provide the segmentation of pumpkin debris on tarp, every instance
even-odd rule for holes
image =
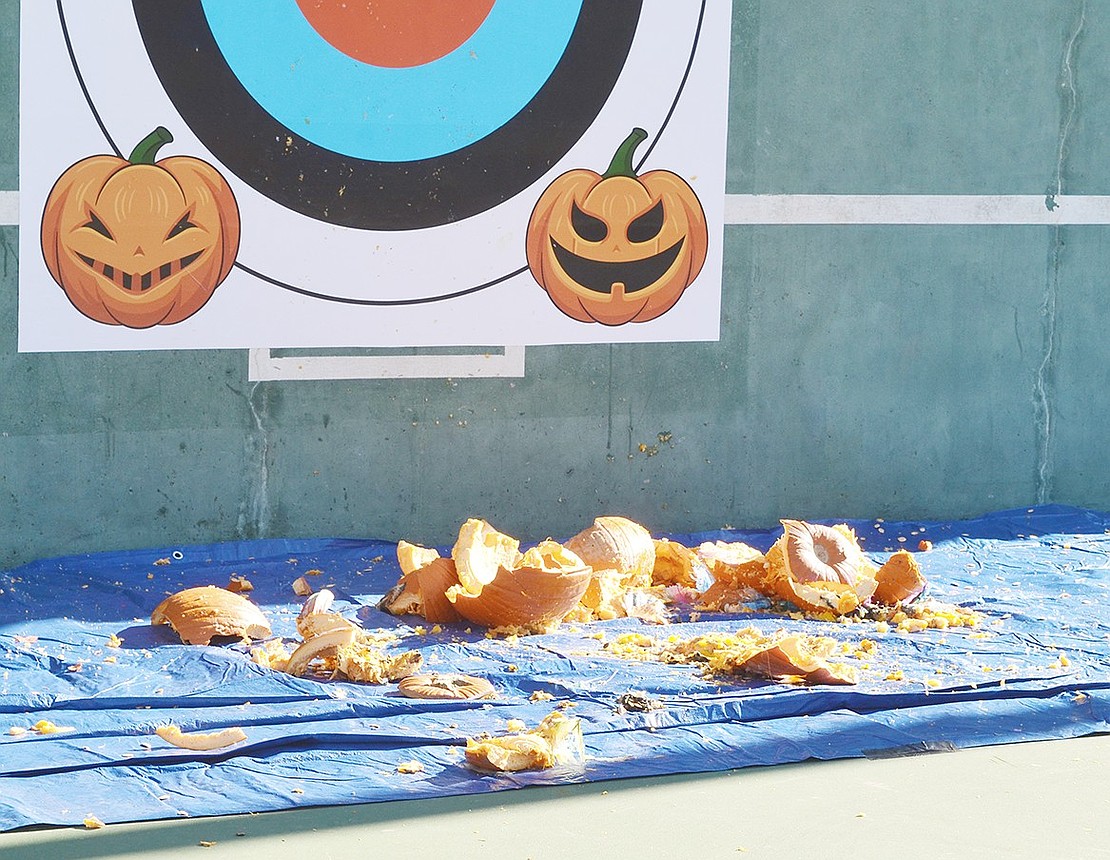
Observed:
[[[675,541],[663,538],[654,541],[655,551],[655,560],[652,573],[652,583],[658,585],[679,585],[691,588],[696,588],[710,577],[710,569],[696,551]]]
[[[580,720],[557,710],[547,715],[534,730],[527,730],[515,724],[511,726],[520,730],[497,736],[469,738],[466,743],[465,759],[468,766],[481,772],[513,772],[551,768],[557,765],[564,766],[581,765],[585,759],[585,750]]]
[[[151,614],[151,625],[169,624],[185,644],[207,645],[216,637],[236,637],[246,639],[264,639],[272,634],[269,622],[259,608],[241,595],[216,586],[209,585],[184,589],[169,596],[158,604]]]
[[[874,592],[876,585],[874,574],[877,569],[867,558],[859,546],[854,533],[847,525],[823,526],[796,520],[782,520],[784,532],[766,554],[767,568],[766,588],[775,596],[811,612],[829,612],[839,616],[853,612],[866,602]]]
[[[225,748],[247,740],[247,734],[239,727],[231,727],[214,732],[207,733],[197,732],[184,732],[173,723],[156,727],[155,733],[162,739],[176,747],[196,751],[206,751]]]
[[[229,579],[229,583],[224,587],[229,591],[236,593],[242,593],[252,591],[254,587],[252,582],[245,577],[232,575]]]
[[[911,602],[921,595],[927,585],[918,563],[911,553],[905,550],[898,550],[880,567],[875,576],[877,584],[873,597],[876,602],[889,605]]]
[[[591,525],[565,542],[566,547],[597,572],[613,571],[618,575],[620,586],[624,588],[641,588],[653,585],[653,574],[656,564],[656,545],[649,531],[640,524],[621,516],[606,515],[597,517]]]
[[[394,634],[373,634],[334,613],[324,613],[324,620],[314,623],[315,631],[300,643],[291,654],[282,640],[272,640],[250,650],[250,659],[260,666],[296,676],[320,674],[356,682],[380,684],[399,680],[420,670],[424,659],[418,651],[409,650],[396,654],[386,650],[385,645],[398,639]]]
[[[403,575],[396,585],[387,592],[378,605],[380,609],[394,615],[419,615],[434,623],[448,623],[461,620],[461,616],[446,595],[449,588],[459,585],[454,559],[438,557],[438,552],[435,557],[429,559],[424,563],[407,571],[402,562]]]
[[[412,674],[399,681],[398,691],[407,698],[442,700],[492,699],[496,694],[494,686],[486,679],[458,673],[434,673]]]
[[[518,540],[499,531],[482,519],[470,518],[461,527],[449,559],[406,542],[397,550],[403,576],[379,603],[379,608],[396,615],[417,614],[437,623],[465,620],[491,628],[512,627],[530,631],[548,630],[559,624],[579,603],[590,582],[592,571],[578,556],[556,541],[545,540],[521,554]]]
[[[606,653],[625,659],[701,666],[706,673],[765,678],[788,683],[819,684],[854,684],[858,681],[853,667],[829,659],[837,650],[837,642],[831,638],[788,633],[782,630],[767,635],[752,626],[729,633],[713,633],[688,638],[672,637],[661,640],[639,633],[625,633],[603,646]]]
[[[266,668],[298,676],[321,673],[357,682],[380,684],[401,679],[419,670],[424,660],[418,651],[411,650],[398,654],[389,653],[384,646],[398,640],[393,633],[371,633],[354,622],[331,610],[335,595],[328,589],[321,589],[307,599],[296,620],[297,629],[303,639],[291,653],[286,642],[280,639],[271,639],[251,649],[250,660]]]
[[[713,542],[703,542],[691,554],[696,561],[704,566],[713,583],[702,592],[697,602],[702,609],[710,611],[732,610],[755,599],[766,591],[767,561],[763,553],[743,542],[726,542],[718,540]]]
[[[592,571],[579,557],[556,541],[546,540],[522,554],[518,554],[511,568],[502,564],[477,595],[458,585],[447,589],[446,597],[464,619],[488,627],[511,626],[540,631],[553,629],[577,606],[591,579]]]
[[[337,671],[349,681],[379,684],[401,680],[419,671],[423,664],[423,657],[418,651],[410,650],[394,655],[364,639],[357,639],[341,645],[337,648],[335,662]]]

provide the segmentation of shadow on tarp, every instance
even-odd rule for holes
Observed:
[[[0,629],[13,622],[54,619],[77,622],[118,623],[123,627],[147,619],[155,607],[168,595],[188,587],[207,585],[226,586],[233,576],[247,578],[253,587],[247,596],[261,607],[283,607],[297,601],[291,584],[303,575],[315,591],[328,586],[341,602],[363,607],[367,601],[358,595],[381,595],[401,576],[396,557],[396,544],[379,540],[293,539],[288,540],[262,540],[78,555],[40,560],[0,573]]]

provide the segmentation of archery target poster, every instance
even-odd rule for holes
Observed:
[[[146,349],[477,346],[715,340],[719,338],[731,0],[178,0],[24,0],[21,7],[19,351],[28,352]]]

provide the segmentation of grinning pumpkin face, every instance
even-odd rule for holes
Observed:
[[[79,311],[97,322],[140,328],[180,322],[200,309],[231,270],[238,248],[240,229],[238,207],[228,184],[210,164],[192,157],[173,157],[154,162],[156,149],[172,138],[161,128],[139,145],[129,160],[107,155],[92,156],[74,164],[58,179],[47,200],[42,221],[41,242],[44,258],[51,275]]]
[[[637,128],[618,150],[608,171],[602,175],[583,169],[566,172],[549,185],[534,208],[527,231],[527,257],[532,274],[559,309],[575,320],[615,325],[652,320],[669,310],[699,273],[706,257],[708,233],[704,212],[694,192],[683,179],[670,171],[656,170],[637,177],[630,163],[634,149],[647,135]]]

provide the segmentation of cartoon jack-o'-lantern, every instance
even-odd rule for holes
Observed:
[[[159,148],[174,138],[161,126],[138,144],[127,160],[111,155],[95,155],[77,162],[62,174],[48,196],[41,223],[41,247],[49,272],[78,310],[97,322],[137,328],[181,322],[201,308],[232,269],[239,245],[240,225],[238,206],[227,182],[214,167],[196,157],[176,156],[154,161]]]
[[[579,321],[615,325],[652,320],[670,309],[699,274],[707,254],[708,230],[702,206],[692,188],[675,173],[660,169],[637,176],[632,163],[633,152],[648,134],[637,127],[618,148],[605,174],[583,169],[570,170],[556,178],[542,194],[533,211],[527,230],[527,257],[531,273],[561,311]]]

